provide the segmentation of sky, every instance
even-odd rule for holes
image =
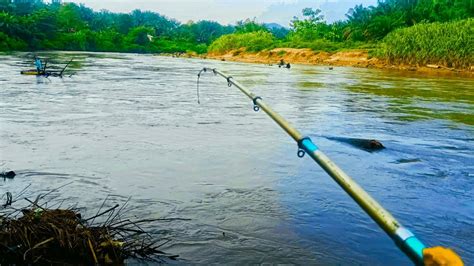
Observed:
[[[288,27],[291,19],[296,15],[300,15],[302,9],[306,7],[319,8],[324,11],[325,19],[329,22],[344,19],[348,9],[358,4],[363,4],[364,6],[375,5],[378,0],[64,0],[64,2],[69,2],[82,3],[96,10],[106,9],[115,12],[128,12],[137,9],[153,11],[185,23],[189,21],[210,20],[216,21],[222,24],[235,24],[236,21],[255,18],[259,23],[276,23]]]

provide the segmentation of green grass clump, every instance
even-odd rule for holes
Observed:
[[[269,49],[273,48],[275,42],[275,38],[271,33],[263,31],[255,31],[257,32],[241,33],[224,35],[220,37],[212,43],[209,47],[208,51],[213,52],[224,53],[229,51],[243,48],[247,51],[252,52],[257,52],[261,51],[265,49]]]
[[[380,46],[373,55],[386,59],[391,63],[426,64],[437,64],[449,67],[464,68],[470,67],[474,61],[474,19],[470,18],[465,20],[443,23],[438,22],[427,24],[418,24],[412,27],[399,29],[392,32],[385,37]]]

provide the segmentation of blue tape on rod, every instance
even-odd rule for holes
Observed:
[[[416,255],[418,261],[419,260],[421,263],[423,260],[423,249],[427,248],[425,246],[417,237],[413,236],[405,240],[405,244],[408,249],[415,255]]]
[[[306,138],[301,143],[302,146],[307,153],[312,153],[319,149],[318,148],[311,140],[312,139]]]
[[[403,227],[399,227],[396,231],[393,237],[398,246],[418,265],[423,265],[423,249],[425,249],[425,245],[409,230]]]

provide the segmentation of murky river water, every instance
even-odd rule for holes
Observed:
[[[149,228],[160,238],[168,237],[174,240],[164,247],[164,251],[180,255],[182,263],[250,264],[257,263],[404,265],[411,264],[394,244],[322,170],[307,157],[298,160],[294,142],[262,112],[254,113],[251,102],[235,88],[228,88],[224,79],[208,74],[202,77],[200,106],[196,100],[196,73],[204,66],[220,68],[253,90],[304,133],[312,137],[319,147],[427,244],[452,247],[461,254],[467,265],[474,264],[474,80],[465,78],[446,78],[376,70],[338,67],[331,71],[325,67],[295,66],[289,71],[270,66],[140,55],[75,53],[76,62],[73,67],[77,75],[61,79],[18,75],[19,71],[30,67],[24,54],[0,56],[0,167],[18,172],[16,179],[0,181],[0,193],[11,191],[14,195],[31,183],[26,196],[32,197],[72,181],[69,185],[52,194],[52,204],[64,199],[63,206],[77,205],[86,207],[85,213],[94,214],[109,194],[109,205],[125,202],[130,195],[128,215],[143,218],[186,218],[191,220],[158,223]],[[333,137],[376,138],[388,148],[380,152],[370,153],[338,141]],[[65,61],[71,54],[47,54]]]

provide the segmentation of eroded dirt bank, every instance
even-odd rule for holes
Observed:
[[[271,64],[277,64],[281,60],[294,64],[322,65],[339,66],[347,66],[369,68],[393,69],[433,74],[460,75],[470,77],[474,77],[474,67],[467,69],[459,69],[449,68],[438,65],[408,65],[400,64],[396,65],[390,64],[383,60],[369,57],[368,50],[357,50],[343,51],[334,53],[322,52],[315,52],[310,49],[282,48],[277,48],[272,50],[255,53],[250,53],[243,50],[236,50],[225,53],[207,53],[203,58],[220,60],[225,61],[232,61],[252,63]]]

